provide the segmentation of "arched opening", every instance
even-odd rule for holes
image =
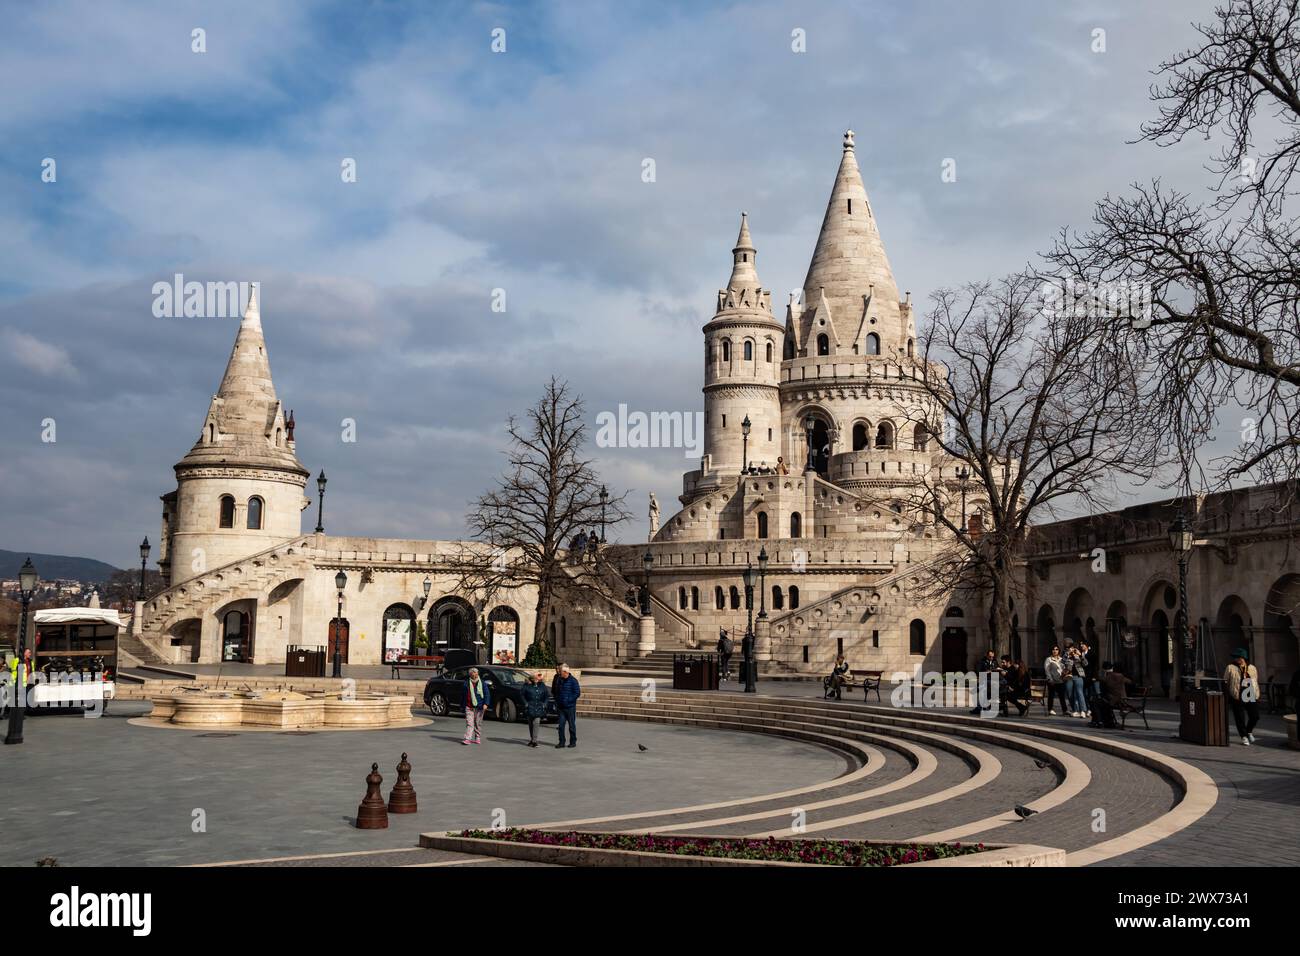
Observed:
[[[1213,665],[1213,676],[1219,676],[1226,667],[1234,649],[1243,648],[1247,650],[1252,661],[1256,655],[1252,645],[1251,630],[1252,621],[1249,609],[1245,603],[1239,596],[1231,595],[1221,602],[1212,628],[1214,659],[1208,663]],[[1198,665],[1205,662],[1203,656]]]
[[[789,587],[789,605],[791,610],[796,610],[799,606],[799,588],[793,585]]]
[[[753,357],[753,342],[746,340],[743,345],[743,360],[747,362],[752,361]]]
[[[927,452],[929,447],[930,434],[928,429],[924,424],[918,423],[915,427],[913,433],[913,446],[916,451]]]
[[[235,499],[230,495],[224,495],[220,497],[219,510],[219,528],[233,528],[234,523]]]
[[[944,672],[965,672],[968,668],[969,654],[967,630],[964,626],[964,612],[962,608],[952,605],[945,611],[941,624],[944,628],[941,638],[941,667]]]
[[[403,655],[425,653],[413,648],[413,638],[415,613],[411,607],[403,603],[391,604],[384,612],[382,620],[382,660],[387,663],[394,661]]]
[[[469,602],[457,596],[449,595],[437,600],[430,609],[428,615],[428,631],[432,653],[440,653],[450,649],[475,649],[476,632],[475,625],[475,613]]]
[[[1143,635],[1150,649],[1153,662],[1158,669],[1160,684],[1167,696],[1173,686],[1175,669],[1179,666],[1182,650],[1173,625],[1177,603],[1177,591],[1169,581],[1156,581],[1147,590],[1142,606],[1141,620],[1144,624]]]
[[[880,355],[880,338],[878,334],[871,332],[866,337],[865,354],[870,355]]]
[[[729,339],[723,339],[722,344],[722,360],[724,364],[730,363],[731,357],[731,347]]]
[[[1256,652],[1263,651],[1263,658],[1269,673],[1260,673],[1261,679],[1283,681],[1300,669],[1300,643],[1297,639],[1297,616],[1300,612],[1300,574],[1291,573],[1280,577],[1272,586],[1266,595],[1263,618],[1262,647],[1256,647]]]
[[[513,664],[519,659],[520,619],[518,614],[511,606],[499,605],[492,609],[488,617],[491,645],[491,660],[500,664]]]
[[[768,536],[768,516],[766,512],[757,512],[757,537],[765,540]]]
[[[793,512],[790,517],[790,538],[801,538],[801,514],[798,512]]]
[[[894,449],[894,428],[891,422],[887,421],[882,421],[877,427],[875,439],[875,447],[878,449]]]
[[[766,362],[773,363],[774,351],[773,343],[769,342],[766,345]]]
[[[1092,619],[1093,600],[1089,591],[1084,588],[1076,588],[1070,595],[1065,604],[1063,615],[1063,634],[1066,644],[1075,644],[1088,639],[1085,627],[1086,622]],[[1067,649],[1063,645],[1062,653]]]
[[[255,603],[245,600],[220,612],[221,630],[221,661],[226,662],[234,662],[247,663],[253,660],[253,620],[252,613]]]
[[[909,338],[907,342],[907,353],[908,357],[914,357],[914,339]]]
[[[817,356],[829,356],[829,337],[824,333],[820,333],[817,338]]]
[[[795,346],[792,338],[787,337],[784,340],[783,350],[784,360],[791,360],[795,358]]]
[[[1036,619],[1036,657],[1040,663],[1050,656],[1051,647],[1058,644],[1054,614],[1050,605],[1044,604],[1039,609]]]
[[[679,610],[688,610],[688,601],[686,589],[684,586],[679,586]]]
[[[868,424],[863,422],[858,422],[853,425],[852,432],[852,451],[860,451],[868,448],[869,440]]]
[[[721,586],[715,586],[715,610],[724,610],[726,605],[726,599],[724,591]]]
[[[773,610],[780,610],[784,609],[784,595],[782,589],[779,585],[773,585],[772,590],[771,599]]]
[[[691,611],[699,611],[699,588],[694,586],[691,589]]]
[[[925,623],[919,619],[913,619],[909,626],[909,654],[924,656],[927,652]]]
[[[812,435],[813,462],[814,470],[823,476],[827,473],[829,460],[832,450],[829,427],[826,421],[819,417],[815,417]]]
[[[737,611],[740,607],[740,597],[738,588],[734,585],[730,587],[730,608]]]
[[[262,528],[263,516],[263,499],[255,495],[248,500],[247,505],[246,527],[250,530],[259,530]]]

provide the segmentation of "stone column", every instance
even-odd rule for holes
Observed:
[[[220,622],[213,612],[204,612],[201,618],[200,643],[200,663],[220,663],[221,645]]]
[[[130,632],[132,636],[138,637],[142,634],[143,626],[144,609],[145,605],[143,601],[138,600],[134,603],[134,607]]]
[[[756,619],[755,626],[755,659],[760,662],[767,662],[772,659],[771,646],[771,623],[769,618]]]
[[[805,500],[801,526],[801,537],[807,539],[816,538],[816,482],[817,474],[815,470],[809,470],[804,473],[805,485]],[[811,550],[806,546],[805,550]]]
[[[655,636],[656,626],[654,616],[641,616],[638,621],[637,633],[638,637],[637,656],[645,657],[655,650]]]

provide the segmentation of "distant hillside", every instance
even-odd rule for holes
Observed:
[[[0,549],[0,578],[7,579],[17,578],[19,570],[25,560],[30,556],[42,580],[67,579],[90,582],[105,582],[117,569],[106,563],[93,559],[79,557],[12,551]]]

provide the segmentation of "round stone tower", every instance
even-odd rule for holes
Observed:
[[[261,323],[256,284],[250,284],[249,300],[221,383],[211,402],[197,443],[175,467],[177,490],[163,497],[163,550],[158,563],[169,584],[179,583],[211,569],[258,552],[301,534],[301,511],[311,502],[303,495],[309,473],[295,457],[293,427],[277,397],[271,375]]]
[[[762,289],[755,267],[756,250],[750,237],[746,214],[742,214],[739,236],[733,251],[733,268],[727,287],[719,291],[714,317],[704,326],[706,367],[704,388],[705,428],[703,474],[738,474],[745,463],[775,467],[782,445],[779,385],[784,326],[772,316],[769,291]],[[742,430],[748,417],[749,433],[747,443]]]

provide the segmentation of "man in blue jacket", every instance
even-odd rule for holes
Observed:
[[[561,663],[558,668],[551,689],[558,713],[559,719],[558,725],[559,741],[556,745],[557,749],[565,747],[565,724],[569,729],[569,748],[576,748],[576,705],[581,693],[579,682],[571,674],[567,664]]]

